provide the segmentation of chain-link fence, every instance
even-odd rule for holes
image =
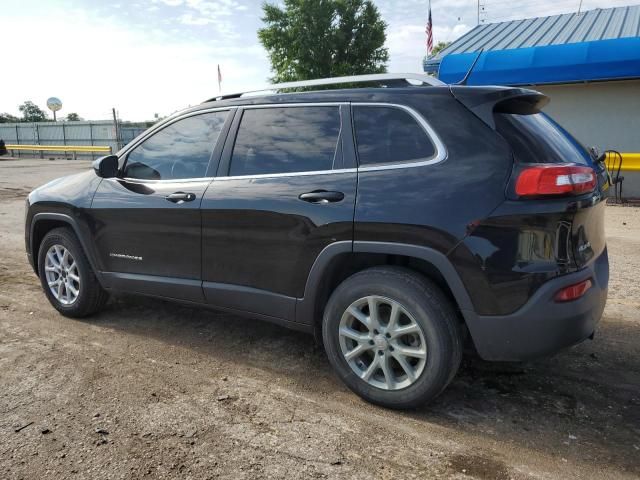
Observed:
[[[0,137],[6,144],[27,145],[110,146],[114,153],[128,143],[147,128],[145,124],[133,124],[118,122],[117,126],[113,121],[74,121],[70,122],[9,123],[0,123]],[[15,151],[16,156],[32,157],[36,155],[43,157],[72,157],[61,152],[41,152]],[[100,155],[93,153],[78,153],[77,156],[94,158]]]

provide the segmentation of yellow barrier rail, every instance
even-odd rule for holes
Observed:
[[[111,146],[83,146],[61,145],[5,145],[6,149],[10,151],[12,150],[21,151],[60,152],[77,152],[81,153],[85,152],[92,153],[104,153],[111,154],[112,150]]]
[[[621,153],[622,159],[622,164],[621,171],[636,171],[640,172],[640,153]],[[614,168],[617,169],[617,164],[614,160],[613,156],[608,153],[606,160],[607,167],[611,173]]]
[[[25,151],[56,152],[100,153],[111,154],[113,149],[109,146],[83,146],[61,145],[6,145],[7,150]],[[621,153],[623,161],[621,171],[640,171],[640,153]],[[611,155],[607,154],[606,164],[610,170],[615,166]]]

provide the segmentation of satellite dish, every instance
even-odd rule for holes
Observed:
[[[47,100],[47,105],[50,110],[54,112],[58,111],[62,108],[62,104],[61,100],[55,97],[52,97]]]

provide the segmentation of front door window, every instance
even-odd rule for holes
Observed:
[[[188,117],[171,124],[153,135],[134,148],[128,155],[124,171],[124,178],[148,180],[174,180],[205,177],[211,155],[228,113],[227,111],[218,111]]]

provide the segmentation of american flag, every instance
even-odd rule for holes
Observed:
[[[427,50],[427,55],[430,55],[433,49],[433,40],[432,23],[431,6],[429,3],[429,10],[428,21],[426,27],[426,32],[427,38],[426,42]]]

